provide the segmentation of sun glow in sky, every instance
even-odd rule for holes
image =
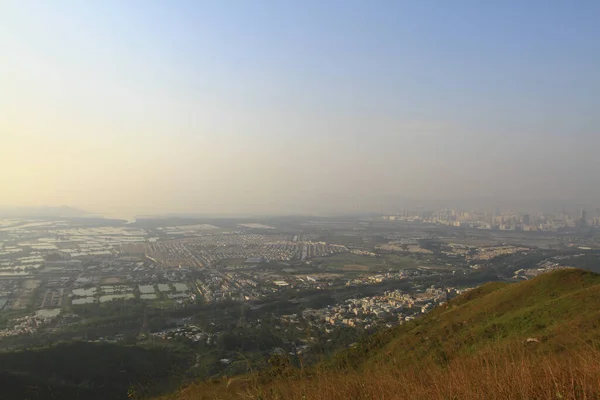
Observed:
[[[456,2],[437,1],[226,1],[64,1],[4,0],[0,5],[0,205],[68,204],[101,213],[274,213],[370,211],[392,206],[400,199],[455,199],[477,197],[600,201],[600,2],[547,1]]]

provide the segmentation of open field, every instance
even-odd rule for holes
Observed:
[[[439,265],[429,262],[426,256],[419,259],[415,256],[407,255],[389,254],[385,254],[375,257],[366,256],[349,253],[344,253],[326,257],[318,257],[313,260],[319,263],[329,269],[334,270],[348,272],[373,272],[385,270],[391,270],[412,269],[420,267],[424,267],[436,269],[447,269],[448,267],[444,265]]]
[[[127,281],[119,277],[106,277],[101,279],[101,284],[117,284],[126,282]]]
[[[377,257],[373,257],[357,255],[350,253],[343,253],[325,257],[317,257],[312,260],[320,264],[328,269],[343,271],[374,271],[385,267],[385,262]]]
[[[414,257],[405,255],[389,254],[384,254],[381,258],[385,261],[385,265],[389,268],[397,269],[401,269],[416,268],[426,263],[422,261],[418,260]]]
[[[40,280],[27,279],[23,281],[23,283],[22,287],[25,289],[31,290],[35,289],[39,287],[41,282]]]
[[[446,243],[455,243],[473,246],[491,246],[503,244],[508,244],[522,246],[542,248],[560,248],[565,246],[564,238],[559,235],[549,233],[535,232],[488,231],[480,231],[469,230],[455,232],[450,236],[444,236],[439,239]]]
[[[365,272],[369,270],[369,267],[365,265],[353,264],[347,264],[342,267],[338,268],[339,270],[346,271],[365,271]]]

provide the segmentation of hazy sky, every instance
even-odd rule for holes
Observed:
[[[226,213],[338,212],[392,209],[397,198],[458,198],[477,197],[600,201],[600,1],[347,1],[318,0],[286,1],[132,1],[0,0],[0,205],[71,205],[102,213],[143,213],[166,212]]]

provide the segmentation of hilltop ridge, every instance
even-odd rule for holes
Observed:
[[[456,298],[411,322],[376,334],[314,367],[296,368],[284,359],[274,363],[270,371],[239,377],[195,384],[164,398],[185,400],[198,399],[310,399],[387,398],[391,399],[422,398],[442,399],[453,398],[518,398],[597,398],[600,394],[600,342],[600,275],[577,269],[565,269],[544,274],[532,280],[512,284],[494,282],[483,285]]]

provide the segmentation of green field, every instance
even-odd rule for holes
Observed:
[[[319,263],[328,269],[348,273],[360,273],[392,270],[413,269],[419,267],[425,267],[433,269],[448,269],[448,266],[429,261],[427,256],[419,258],[417,256],[392,254],[383,254],[376,257],[357,255],[350,253],[343,253],[325,257],[318,257],[313,259],[314,262]]]
[[[386,254],[375,257],[357,255],[350,253],[343,253],[325,257],[317,257],[312,260],[330,269],[347,272],[373,272],[392,269],[396,270],[405,269],[416,268],[420,266],[432,266],[425,261],[419,260],[413,257],[393,254]]]
[[[349,253],[342,253],[326,257],[317,257],[312,259],[315,263],[319,263],[329,269],[351,272],[361,272],[372,271],[385,268],[385,264],[384,261],[377,257],[362,256]]]

